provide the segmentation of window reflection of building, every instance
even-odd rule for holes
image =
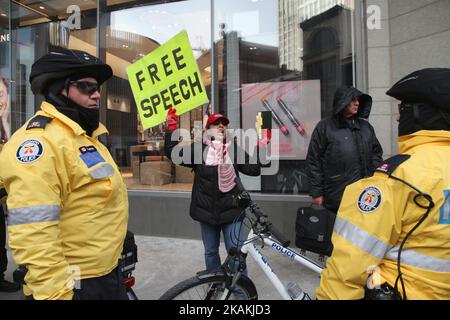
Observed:
[[[333,95],[336,89],[342,85],[353,85],[352,64],[353,55],[352,50],[351,21],[352,11],[341,6],[334,6],[334,7],[301,23],[300,26],[303,32],[304,46],[303,58],[304,68],[304,79],[321,79],[322,109],[322,118],[332,114]]]
[[[322,87],[322,117],[331,114],[333,93],[338,85],[353,83],[352,75],[351,16],[354,5],[354,0],[279,0],[279,40],[280,62],[283,73],[289,73],[293,71],[305,71],[302,75],[303,79],[320,79]]]
[[[298,7],[299,12],[300,20],[299,22],[303,22],[323,13],[336,6],[339,6],[347,9],[354,10],[354,0],[300,0]]]
[[[303,71],[303,62],[301,59],[303,52],[303,31],[300,29],[299,24],[323,13],[335,6],[340,6],[352,10],[354,9],[354,0],[278,0],[279,24],[279,39],[280,65],[288,70],[299,71]]]
[[[220,71],[218,77],[219,83],[219,111],[227,115],[230,121],[230,128],[240,128],[240,88],[242,83],[254,83],[277,79],[280,75],[278,48],[273,46],[250,42],[241,39],[236,31],[229,31],[224,34],[222,39],[218,41],[217,45],[223,54],[219,56],[218,66]]]
[[[279,62],[278,48],[274,46],[264,45],[245,41],[241,41],[240,48],[240,70],[243,83],[261,82],[275,79],[281,75],[278,60]]]
[[[296,71],[303,71],[303,64],[301,59],[303,48],[303,35],[299,27],[300,19],[300,8],[301,0],[280,0],[278,5],[279,13],[279,46],[280,66],[284,65],[286,69]]]

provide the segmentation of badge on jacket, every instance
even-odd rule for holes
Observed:
[[[361,212],[366,213],[371,213],[378,209],[382,202],[382,196],[381,191],[376,187],[372,186],[363,190],[358,199],[357,204],[358,207]]]
[[[44,151],[44,149],[43,144],[38,140],[34,139],[30,139],[25,141],[18,147],[18,148],[16,152],[16,158],[19,162],[24,163],[31,163],[38,160],[42,155]]]
[[[79,149],[81,153],[80,158],[81,156],[82,161],[86,164],[88,168],[90,168],[95,165],[102,162],[105,162],[104,158],[103,158],[94,146],[83,146],[79,148]]]

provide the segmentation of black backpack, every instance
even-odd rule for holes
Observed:
[[[298,208],[296,220],[296,237],[295,242],[296,246],[304,250],[313,252],[321,255],[330,256],[333,250],[333,246],[331,241],[336,215],[335,213],[321,206],[312,205],[308,207],[302,207]]]

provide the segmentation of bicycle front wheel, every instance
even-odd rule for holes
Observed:
[[[203,277],[194,277],[181,282],[170,289],[160,297],[160,300],[219,300],[223,299],[230,300],[257,300],[257,291],[252,281],[244,275],[237,282],[234,289],[230,292],[226,289],[229,277],[222,275],[212,275]]]

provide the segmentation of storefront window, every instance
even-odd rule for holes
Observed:
[[[105,141],[127,180],[130,189],[177,190],[189,191],[192,183],[192,172],[163,164],[163,176],[144,176],[149,170],[140,171],[140,166],[149,167],[164,159],[161,152],[163,131],[162,126],[142,130],[125,70],[127,66],[155,49],[182,30],[186,30],[214,110],[229,116],[231,129],[254,129],[256,112],[273,110],[272,128],[284,130],[274,144],[279,151],[279,169],[276,174],[253,178],[243,177],[245,185],[253,191],[294,194],[307,192],[309,188],[304,173],[304,162],[310,137],[317,122],[332,113],[333,95],[339,85],[353,85],[371,94],[374,99],[370,120],[374,127],[387,157],[396,153],[397,124],[391,101],[384,95],[391,85],[410,72],[425,67],[448,67],[449,27],[445,18],[449,10],[449,1],[436,1],[428,6],[412,5],[407,8],[390,0],[371,5],[353,0],[187,0],[183,1],[151,0],[107,0],[33,1],[0,1],[0,74],[8,102],[8,112],[2,112],[2,139],[19,128],[39,108],[42,98],[32,94],[28,81],[32,63],[53,48],[59,46],[89,51],[112,65],[115,76],[102,87],[101,118],[112,133]],[[204,105],[182,116],[181,127],[191,130],[206,110]],[[297,130],[300,124],[304,130]]]
[[[121,168],[129,190],[155,190],[190,191],[192,187],[193,175],[190,169],[173,164],[164,154],[164,129],[163,125],[144,130],[140,122],[136,106],[126,73],[126,68],[133,63],[155,50],[182,30],[186,30],[208,95],[211,90],[211,55],[210,51],[211,35],[210,9],[208,0],[193,0],[151,4],[115,10],[108,13],[106,20],[110,21],[106,28],[106,62],[112,66],[114,73],[114,78],[108,82],[107,99],[107,126],[110,132],[108,143],[113,156]],[[205,107],[193,110],[181,116],[180,128],[192,131],[196,121],[201,121]]]
[[[193,175],[189,169],[174,165],[163,155],[163,125],[143,131],[125,71],[126,67],[148,54],[182,30],[187,30],[214,111],[224,113],[230,120],[230,129],[254,129],[257,112],[271,110],[275,113],[272,121],[274,129],[287,129],[274,144],[279,153],[279,168],[276,174],[254,178],[242,177],[248,190],[281,193],[306,193],[309,188],[304,171],[304,163],[311,133],[320,118],[331,114],[334,90],[340,85],[353,84],[352,15],[353,1],[267,0],[263,1],[219,0],[193,0],[161,3],[157,1],[137,6],[133,1],[107,2],[105,33],[106,62],[113,66],[115,77],[108,82],[106,122],[110,132],[108,144],[126,179],[129,189],[191,191]],[[181,116],[181,128],[193,131],[196,121],[200,121],[205,110],[205,106]],[[211,49],[211,36],[215,45]],[[298,126],[305,128],[300,132]]]
[[[350,85],[354,84],[353,73],[352,27],[353,1],[269,0],[260,1],[219,0],[215,2],[214,40],[219,44],[218,55],[218,69],[216,109],[228,115],[235,128],[249,129],[254,128],[257,113],[261,111],[272,111],[273,129],[279,130],[279,140],[271,142],[279,159],[279,171],[275,174],[255,178],[245,177],[244,181],[249,189],[265,192],[286,193],[300,193],[309,191],[304,169],[307,150],[313,129],[320,119],[331,114],[334,91],[341,85]]]
[[[13,132],[22,126],[39,108],[43,98],[32,94],[28,81],[32,65],[34,61],[56,47],[67,47],[77,49],[89,49],[92,54],[96,55],[95,39],[96,17],[95,1],[72,1],[68,7],[67,3],[51,1],[38,1],[30,3],[23,1],[12,2],[2,1],[0,6],[10,8],[10,16],[6,18],[10,29],[8,35],[8,49],[2,45],[0,51],[2,68],[5,61],[9,61],[7,69],[10,76],[10,107],[11,131]],[[93,30],[94,39],[93,43],[78,43],[78,34],[90,32],[87,30]],[[72,28],[72,38],[68,33]]]
[[[230,119],[229,129],[255,129],[256,115],[261,111],[272,111],[272,128],[278,131],[279,140],[272,142],[279,164],[276,173],[259,177],[242,177],[248,190],[264,192],[294,194],[307,193],[309,188],[304,171],[306,153],[312,131],[320,119],[331,114],[333,94],[338,86],[355,82],[354,75],[353,28],[352,24],[353,0],[203,0],[169,1],[137,1],[117,0],[89,1],[79,0],[72,3],[69,7],[61,2],[43,1],[27,4],[20,2],[1,3],[3,7],[11,8],[11,19],[0,16],[3,40],[7,24],[11,26],[9,50],[1,43],[1,68],[8,72],[13,84],[10,88],[11,130],[15,131],[39,108],[42,97],[34,97],[27,83],[32,63],[53,48],[59,46],[83,50],[99,57],[112,66],[114,76],[102,87],[101,120],[105,122],[110,134],[104,141],[121,170],[129,190],[190,191],[194,180],[191,170],[171,163],[164,154],[164,125],[143,130],[126,72],[128,66],[155,50],[182,30],[186,30],[214,112],[221,112]],[[202,106],[181,116],[180,127],[192,132],[197,121],[201,121],[207,106]],[[7,57],[15,57],[10,65]]]

